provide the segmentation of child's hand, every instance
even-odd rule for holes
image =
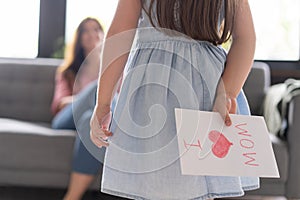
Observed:
[[[232,122],[230,117],[229,114],[235,114],[237,109],[237,102],[236,98],[232,97],[229,95],[225,93],[218,93],[216,96],[213,109],[214,112],[219,112],[224,120],[226,126],[231,126]]]
[[[112,134],[108,129],[111,119],[112,114],[110,110],[110,108],[106,109],[99,109],[95,108],[94,111],[93,115],[90,121],[90,125],[91,129],[90,132],[90,137],[92,141],[96,146],[100,148],[103,146],[107,147],[109,144],[107,141],[108,137],[111,136],[112,136]]]

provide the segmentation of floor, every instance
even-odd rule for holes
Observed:
[[[35,188],[13,187],[0,187],[0,200],[60,200],[62,199],[65,192],[65,190],[55,189],[39,189]],[[97,192],[93,191],[95,192],[87,192],[83,198],[82,200],[125,200],[125,199],[112,196]],[[286,198],[282,197],[271,197],[251,196],[246,196],[242,198],[232,198],[229,200],[286,200]]]
[[[14,187],[0,187],[0,200],[62,200],[63,197],[66,191],[67,190],[59,189],[52,189],[36,188]],[[124,200],[120,198],[115,198],[115,197],[98,192],[94,191],[92,192],[90,191],[85,194],[82,200]]]
[[[240,198],[236,198],[226,199],[227,200],[288,200],[284,197],[279,197],[265,196],[266,197],[258,196],[247,196]],[[221,199],[224,200],[225,200],[225,199]]]

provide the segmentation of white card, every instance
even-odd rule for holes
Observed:
[[[229,127],[225,126],[224,122],[219,113],[201,111],[175,108],[175,112],[177,133],[181,167],[182,174],[187,175],[202,175],[225,176],[244,176],[267,177],[274,177],[278,178],[279,174],[268,131],[263,117],[258,116],[230,115],[233,124]]]

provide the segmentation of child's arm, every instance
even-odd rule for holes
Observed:
[[[101,72],[102,74],[99,80],[98,97],[97,105],[99,108],[104,107],[110,106],[114,91],[124,69],[129,53],[133,40],[134,36],[141,10],[141,0],[119,0],[116,12],[106,37],[103,50],[101,68]]]
[[[236,99],[242,88],[250,71],[251,67],[253,63],[253,59],[255,50],[256,37],[253,22],[250,8],[248,0],[238,0],[238,6],[235,19],[234,28],[232,35],[232,45],[228,54],[225,69],[220,82],[218,92],[226,94],[226,102],[227,110],[225,115],[225,123],[229,126],[231,123],[228,113],[236,113]],[[229,119],[229,123],[226,123],[228,121]]]
[[[118,88],[118,83],[123,72],[133,41],[141,10],[141,0],[119,0],[116,12],[111,25],[106,36],[102,52],[101,67],[98,85],[97,100],[93,115],[90,122],[91,127],[90,136],[95,145],[99,147],[107,146],[110,144],[105,140],[113,134],[107,130],[111,120],[111,103],[115,92]]]

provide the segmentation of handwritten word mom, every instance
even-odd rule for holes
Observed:
[[[244,138],[240,139],[239,143],[242,149],[244,149],[244,153],[241,155],[246,158],[246,161],[244,163],[245,165],[254,166],[256,167],[259,166],[255,158],[256,154],[255,149],[254,151],[255,143],[253,140],[252,134],[248,132],[247,128],[246,130],[247,123],[242,123],[244,124],[239,124],[234,127],[237,129],[238,129],[238,135]]]

